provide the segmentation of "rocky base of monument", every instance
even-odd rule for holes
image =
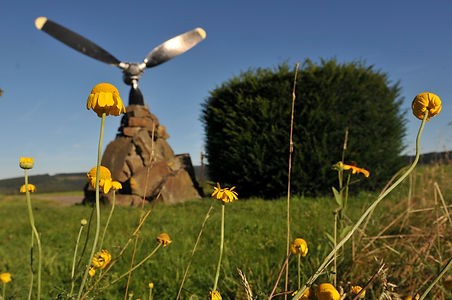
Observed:
[[[111,170],[113,180],[121,182],[123,188],[116,193],[116,203],[122,205],[138,205],[143,201],[160,201],[171,204],[194,199],[199,199],[203,196],[202,191],[196,179],[193,166],[189,154],[175,155],[167,141],[169,137],[164,126],[160,124],[156,116],[150,112],[145,105],[129,105],[126,109],[126,114],[122,117],[121,124],[115,140],[108,144],[103,155],[101,164]],[[84,203],[89,203],[95,201],[95,194],[91,187],[86,185]],[[113,195],[111,191],[108,195],[102,195],[102,202],[111,203]]]

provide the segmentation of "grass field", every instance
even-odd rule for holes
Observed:
[[[374,276],[367,290],[366,299],[377,299],[386,286],[385,292],[406,295],[422,291],[436,275],[442,266],[452,255],[451,225],[449,212],[451,204],[452,180],[452,167],[447,164],[418,167],[406,181],[385,199],[340,253],[337,272],[338,284],[346,289],[351,285],[364,285]],[[175,299],[193,248],[207,212],[213,206],[192,262],[183,290],[182,299],[205,299],[212,287],[218,256],[220,224],[220,204],[207,199],[169,206],[161,204],[153,206],[148,204],[142,209],[135,207],[116,207],[104,245],[116,258],[121,249],[132,236],[141,216],[148,210],[152,210],[140,233],[135,263],[155,249],[157,234],[167,232],[173,241],[168,247],[162,248],[142,267],[133,272],[129,292],[134,293],[132,299],[148,299],[150,281],[154,283],[154,299]],[[226,206],[225,233],[225,249],[218,287],[224,299],[245,299],[238,268],[245,274],[251,286],[255,299],[267,299],[274,285],[285,257],[286,245],[286,199],[271,201],[259,199],[240,200]],[[75,243],[81,219],[89,219],[92,208],[79,205],[59,205],[57,195],[35,193],[32,197],[36,225],[41,235],[43,247],[43,299],[64,299],[71,286],[70,277]],[[0,196],[1,243],[0,250],[0,272],[11,272],[13,280],[7,287],[7,299],[26,299],[30,280],[30,245],[31,235],[25,200],[25,196]],[[336,206],[332,196],[321,198],[291,197],[291,238],[302,237],[308,242],[309,252],[302,260],[302,280],[307,280],[333,247],[326,234],[333,233],[333,212]],[[352,225],[378,194],[360,193],[349,200],[348,223]],[[133,244],[132,242],[100,286],[107,286],[108,282],[129,269]],[[124,299],[126,278],[95,295],[97,299]],[[446,291],[441,282],[432,289],[429,299],[451,299],[450,291]],[[297,289],[296,257],[290,257],[290,290]],[[103,223],[108,215],[109,207],[105,205],[102,209]],[[329,273],[320,276],[318,283],[329,281]],[[73,192],[62,196],[80,196],[82,192]],[[80,266],[86,263],[88,253],[84,253]],[[278,291],[284,287],[280,283]]]

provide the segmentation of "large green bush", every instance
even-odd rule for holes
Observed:
[[[296,86],[296,95],[293,138],[294,146],[291,184],[293,193],[310,195],[331,192],[331,185],[336,185],[337,175],[331,166],[341,160],[345,132],[348,128],[348,146],[345,157],[345,163],[357,162],[359,166],[370,170],[372,177],[359,183],[367,188],[377,188],[382,186],[404,162],[401,156],[405,131],[405,121],[400,110],[399,83],[391,84],[387,75],[361,62],[345,63],[341,64],[334,60],[322,60],[318,65],[307,59],[300,70]],[[287,191],[289,139],[294,71],[285,63],[274,69],[257,69],[244,72],[211,91],[203,106],[202,117],[206,135],[206,152],[208,160],[210,178],[215,181],[236,186],[242,197],[256,196],[272,198],[284,195]]]

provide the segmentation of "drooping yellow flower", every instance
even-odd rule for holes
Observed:
[[[355,296],[359,294],[361,292],[362,288],[361,286],[352,286],[351,289],[351,293]],[[362,299],[365,297],[365,292],[366,294],[365,289],[359,296],[359,297],[357,298]]]
[[[36,192],[36,186],[32,184],[29,183],[28,186],[28,190],[31,194],[32,193]],[[20,193],[26,193],[27,189],[25,184],[20,187]]]
[[[122,189],[122,184],[118,181],[112,181],[112,185],[111,189],[115,191],[118,190]]]
[[[20,159],[19,164],[20,168],[25,169],[32,169],[34,165],[34,159],[30,157],[20,157]]]
[[[220,184],[218,182],[216,187],[214,187],[214,190],[211,196],[213,198],[219,200],[224,203],[234,202],[232,201],[238,200],[238,196],[237,192],[234,191],[235,187],[235,186],[231,188],[221,188]]]
[[[290,247],[290,250],[292,254],[297,255],[306,256],[308,252],[308,248],[307,243],[304,239],[300,238],[296,238]]]
[[[317,294],[318,300],[338,300],[340,299],[340,295],[339,293],[333,285],[329,283],[321,283],[318,287]]]
[[[166,233],[163,232],[158,235],[156,239],[158,243],[159,243],[164,247],[168,246],[172,241],[171,242],[170,236]]]
[[[307,300],[311,299],[312,296],[313,298],[313,293],[311,288],[307,288],[303,293],[297,300]],[[292,295],[293,296],[295,296],[298,292],[299,291],[295,291]]]
[[[222,300],[222,298],[220,292],[217,290],[213,290],[215,291],[210,291],[209,294],[209,299],[212,300]]]
[[[115,86],[109,83],[98,83],[92,90],[87,100],[87,109],[92,109],[100,118],[104,112],[107,116],[112,115],[118,116],[125,112],[126,110],[122,101],[120,97],[119,92]]]
[[[92,266],[99,269],[103,269],[111,262],[112,258],[112,257],[108,250],[103,249],[95,254],[92,261]]]
[[[108,193],[112,187],[112,182],[111,173],[109,169],[103,166],[100,166],[100,174],[99,179],[100,177],[99,184],[100,188],[103,189],[103,193]],[[96,185],[96,177],[97,167],[93,167],[87,174],[88,179],[91,186],[95,189]]]
[[[94,266],[91,266],[88,272],[88,273],[90,277],[94,277],[96,272],[96,270]]]
[[[367,170],[363,168],[360,168],[356,166],[345,164],[343,164],[343,169],[346,170],[351,170],[352,172],[352,174],[357,174],[361,173],[362,174],[367,178],[370,176],[370,172]]]
[[[426,111],[428,111],[427,122],[432,117],[440,113],[442,106],[441,100],[439,96],[433,93],[428,92],[424,92],[417,95],[414,99],[412,103],[412,112],[418,119],[423,120]]]
[[[10,273],[6,272],[0,274],[0,282],[5,283],[11,282],[12,281],[12,277]]]

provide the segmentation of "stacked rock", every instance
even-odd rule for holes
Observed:
[[[144,200],[151,201],[156,200],[171,204],[193,199],[198,199],[202,197],[202,191],[197,183],[189,154],[175,155],[167,141],[169,137],[164,126],[160,124],[156,116],[150,112],[146,105],[129,105],[126,109],[126,113],[122,118],[116,139],[108,144],[103,155],[101,164],[111,170],[113,180],[121,182],[123,188],[116,195],[116,203],[127,205],[136,205]],[[84,203],[93,201],[93,191],[86,187]],[[112,193],[103,196],[103,201],[111,202]]]

